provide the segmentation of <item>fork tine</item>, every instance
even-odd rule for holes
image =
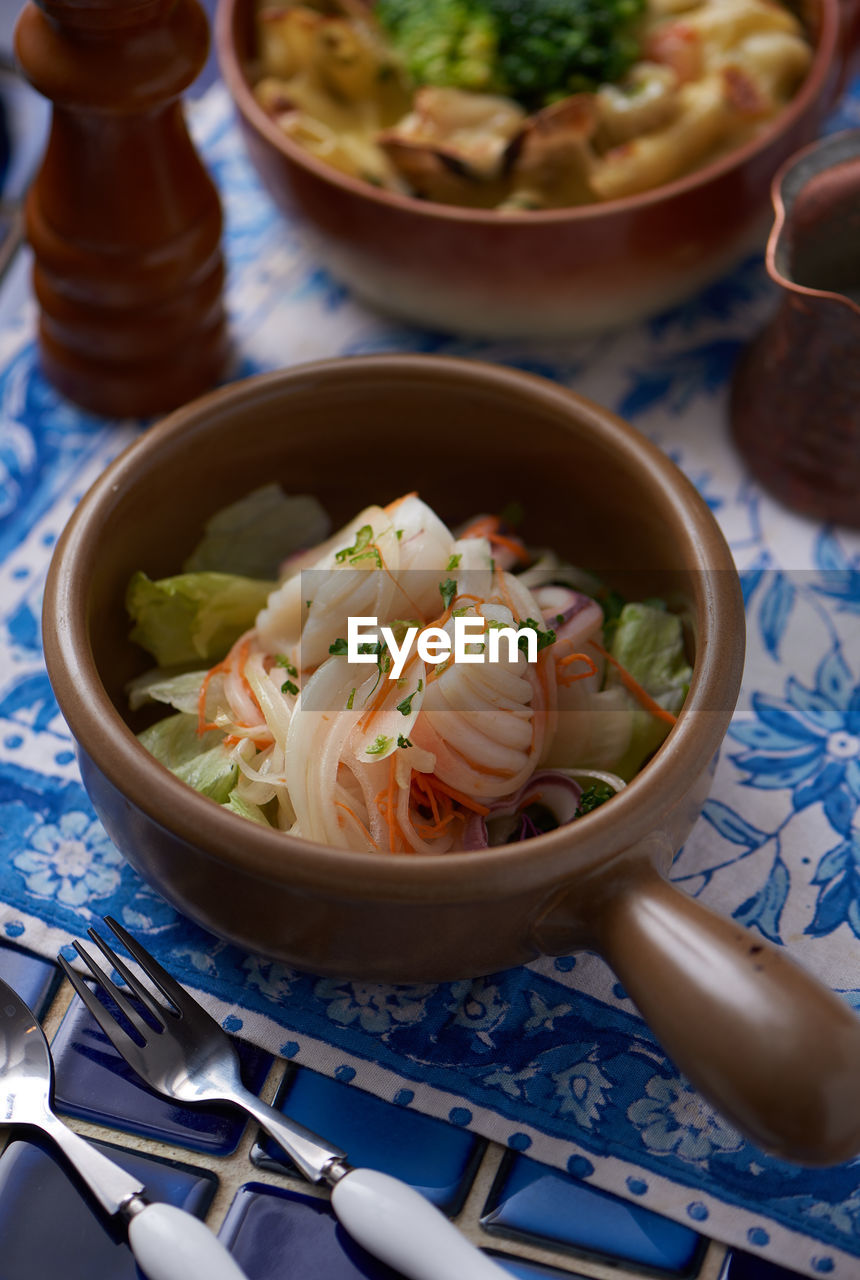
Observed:
[[[162,1027],[166,1025],[166,1011],[155,999],[151,993],[139,980],[123,960],[109,945],[94,928],[88,928],[88,935],[97,946],[108,961],[119,973],[128,987],[133,991],[144,1006],[158,1021]]]
[[[119,939],[159,990],[175,1007],[179,1014],[186,1017],[197,1015],[209,1021],[214,1021],[198,1002],[156,961],[154,957],[131,936],[116,919],[110,916],[104,916],[105,922]]]
[[[139,1054],[140,1048],[105,1008],[89,988],[83,978],[73,970],[67,960],[60,955],[58,961],[74,989],[80,997],[95,1020],[121,1056],[133,1066]]]
[[[140,1036],[144,1042],[152,1036],[154,1029],[143,1020],[137,1010],[130,1002],[124,992],[115,984],[110,976],[81,943],[76,940],[72,943],[77,953],[87,966],[95,979],[112,999]],[[163,1013],[159,1014],[156,1006],[152,1011],[162,1028],[165,1024]]]

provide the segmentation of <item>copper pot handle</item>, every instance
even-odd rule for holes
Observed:
[[[860,1152],[860,1020],[841,999],[810,975],[778,947],[713,912],[672,885],[649,865],[643,865],[622,887],[606,885],[596,923],[596,945],[676,1065],[723,1116],[762,1149],[797,1163],[815,1165],[841,1163]]]

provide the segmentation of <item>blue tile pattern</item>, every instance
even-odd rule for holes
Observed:
[[[219,1236],[251,1280],[402,1280],[400,1274],[373,1258],[350,1239],[337,1222],[327,1200],[249,1183],[240,1190],[231,1206]]]
[[[738,1250],[728,1254],[719,1280],[797,1280],[797,1273],[779,1266],[761,1257]],[[822,1256],[817,1269],[822,1276],[828,1275],[830,1269]]]
[[[60,980],[60,970],[53,963],[21,949],[0,944],[0,977],[11,986],[38,1017],[45,1011]]]
[[[527,1262],[498,1254],[490,1254],[503,1269],[518,1280],[584,1280],[586,1279],[568,1271],[563,1272],[534,1263]]]
[[[276,1105],[293,1119],[322,1134],[346,1151],[352,1164],[387,1172],[414,1186],[442,1210],[452,1214],[458,1212],[485,1145],[467,1131],[382,1100],[363,1091],[308,1070],[298,1069],[286,1078]],[[255,1161],[266,1167],[283,1167],[285,1159],[279,1147],[268,1138],[255,1153]]]
[[[77,996],[72,1001],[51,1045],[56,1069],[55,1101],[58,1111],[174,1144],[189,1149],[223,1156],[235,1150],[248,1120],[236,1107],[187,1107],[175,1104],[150,1090],[121,1058]],[[242,1041],[237,1041],[246,1085],[255,1093],[262,1086],[272,1061],[269,1054]]]
[[[704,1243],[696,1232],[636,1204],[632,1204],[520,1155],[506,1158],[490,1196],[482,1222],[486,1229],[556,1244],[584,1254],[625,1260],[640,1266],[673,1274],[689,1274],[698,1260]]]
[[[3,1280],[142,1280],[127,1244],[115,1235],[68,1174],[47,1140],[13,1141],[0,1158],[0,1272]],[[216,1188],[213,1174],[127,1152],[97,1142],[97,1146],[146,1186],[150,1199],[175,1204],[203,1218]]]

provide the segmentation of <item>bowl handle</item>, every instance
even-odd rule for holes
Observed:
[[[651,865],[641,863],[622,887],[607,885],[597,914],[595,943],[676,1065],[723,1116],[762,1149],[789,1160],[809,1165],[836,1164],[860,1153],[860,1021],[842,1000],[795,963],[782,949],[713,912],[669,883]]]

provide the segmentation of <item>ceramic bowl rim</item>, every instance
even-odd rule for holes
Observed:
[[[807,76],[793,98],[762,131],[751,140],[689,174],[645,192],[592,205],[530,211],[526,213],[464,208],[387,191],[333,169],[291,140],[259,106],[247,80],[232,37],[238,6],[248,0],[218,0],[214,24],[216,51],[221,74],[242,117],[248,125],[286,159],[354,197],[362,197],[373,203],[430,220],[480,226],[535,227],[558,223],[589,223],[635,212],[684,195],[742,167],[771,144],[782,132],[787,132],[819,97],[831,72],[837,50],[840,27],[839,0],[816,0],[820,18],[819,36]]]
[[[43,638],[49,677],[77,745],[121,794],[153,821],[219,861],[269,882],[314,888],[330,880],[333,893],[359,898],[428,899],[434,891],[449,901],[506,892],[493,873],[518,861],[523,886],[561,874],[646,838],[683,781],[709,766],[721,742],[730,716],[706,708],[726,705],[726,684],[733,708],[742,676],[744,615],[737,571],[716,520],[692,484],[656,445],[609,411],[548,380],[519,370],[454,357],[391,354],[322,360],[259,375],[224,386],[180,408],[140,435],[111,463],[81,499],[58,540],[49,569],[43,607]],[[608,805],[579,820],[574,838],[565,827],[516,846],[450,855],[395,857],[336,849],[262,828],[224,810],[174,777],[143,748],[114,706],[99,676],[89,639],[87,560],[96,553],[103,516],[119,503],[134,478],[138,460],[155,458],[193,424],[240,404],[278,396],[282,388],[329,378],[384,376],[433,377],[454,386],[466,380],[544,407],[546,412],[572,419],[604,437],[635,463],[656,499],[673,505],[684,524],[691,569],[702,569],[703,597],[697,611],[704,657],[698,662],[685,708],[656,758]],[[730,634],[721,647],[719,627]]]

